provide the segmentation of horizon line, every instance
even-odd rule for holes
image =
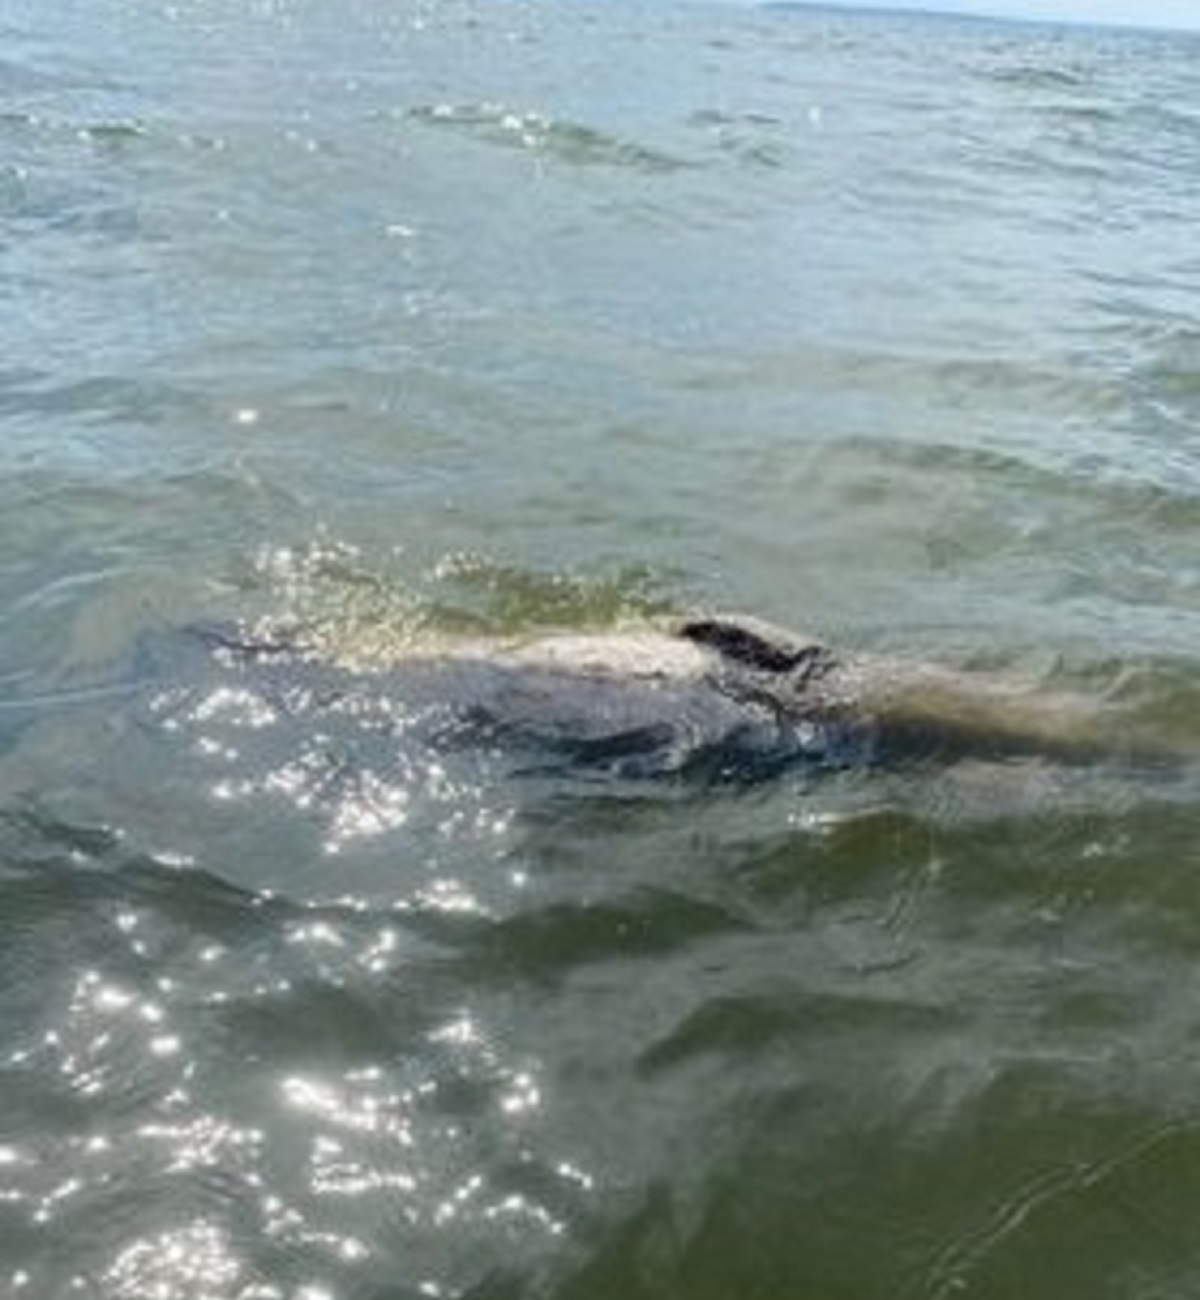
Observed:
[[[1080,17],[1065,15],[1038,15],[960,9],[949,4],[938,8],[936,0],[916,0],[915,4],[902,0],[892,3],[882,0],[759,0],[758,7],[766,9],[795,9],[894,17],[903,16],[926,19],[1021,25],[1092,29],[1192,36],[1200,36],[1200,23],[1190,26],[1174,23],[1168,19],[1150,20],[1134,17],[1124,18],[1112,16]]]

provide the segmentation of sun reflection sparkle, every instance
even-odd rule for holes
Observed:
[[[249,689],[222,686],[216,688],[192,709],[190,720],[195,723],[214,722],[218,721],[249,728],[259,729],[270,725],[278,720],[278,711],[259,695]]]
[[[216,1168],[235,1156],[251,1160],[265,1141],[265,1134],[260,1129],[242,1128],[210,1114],[203,1114],[179,1123],[147,1123],[136,1131],[144,1140],[165,1145],[171,1153],[166,1168],[172,1172],[186,1172],[199,1168]]]
[[[224,1300],[235,1295],[234,1288],[243,1274],[243,1269],[222,1230],[205,1221],[199,1220],[151,1237],[139,1238],[121,1250],[104,1275],[105,1294],[117,1300]],[[239,1298],[255,1295],[261,1298],[280,1294],[260,1287],[245,1287],[236,1292]]]
[[[487,915],[488,911],[478,898],[461,882],[452,878],[438,877],[416,895],[415,902],[421,908],[449,914]]]
[[[337,853],[350,841],[381,835],[404,825],[410,816],[411,793],[405,784],[388,780],[369,769],[358,773],[354,786],[338,803],[333,812],[330,832],[325,843],[326,852]]]
[[[287,942],[299,944],[317,944],[341,948],[345,947],[345,941],[339,930],[328,922],[319,920],[295,925],[290,928],[287,934]]]
[[[511,1077],[509,1090],[500,1100],[501,1109],[507,1114],[521,1114],[538,1108],[541,1103],[541,1093],[533,1077],[525,1072],[518,1072]]]

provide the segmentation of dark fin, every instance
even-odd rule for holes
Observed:
[[[715,649],[727,658],[764,672],[777,673],[789,672],[825,653],[823,648],[814,644],[781,644],[732,620],[713,618],[687,621],[679,629],[679,634],[692,642]]]
[[[280,629],[268,633],[240,623],[230,622],[205,622],[192,624],[187,630],[214,654],[243,662],[284,658],[301,658],[304,652],[303,642]]]

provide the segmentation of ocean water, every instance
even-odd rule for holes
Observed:
[[[486,762],[402,763],[381,660],[425,636],[613,626],[698,607],[743,609],[846,645],[1063,684],[1186,747],[1200,735],[1200,43],[1186,36],[717,4],[604,0],[6,0],[0,8],[0,1295],[118,1300],[788,1300],[1182,1300],[1200,1289],[1199,779],[1196,773],[1018,763],[791,776],[746,786],[520,780]],[[343,671],[335,690],[319,672],[280,697],[217,674],[187,629],[237,621],[302,628]]]

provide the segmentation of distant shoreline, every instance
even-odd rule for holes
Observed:
[[[1022,14],[986,13],[948,8],[934,8],[927,5],[887,5],[876,3],[839,3],[835,0],[762,0],[759,8],[775,11],[790,11],[859,16],[959,22],[975,25],[992,25],[1048,28],[1072,31],[1088,30],[1159,35],[1200,37],[1200,24],[1189,26],[1173,24],[1168,21],[1149,21],[1139,18],[1095,18],[1083,19]]]

